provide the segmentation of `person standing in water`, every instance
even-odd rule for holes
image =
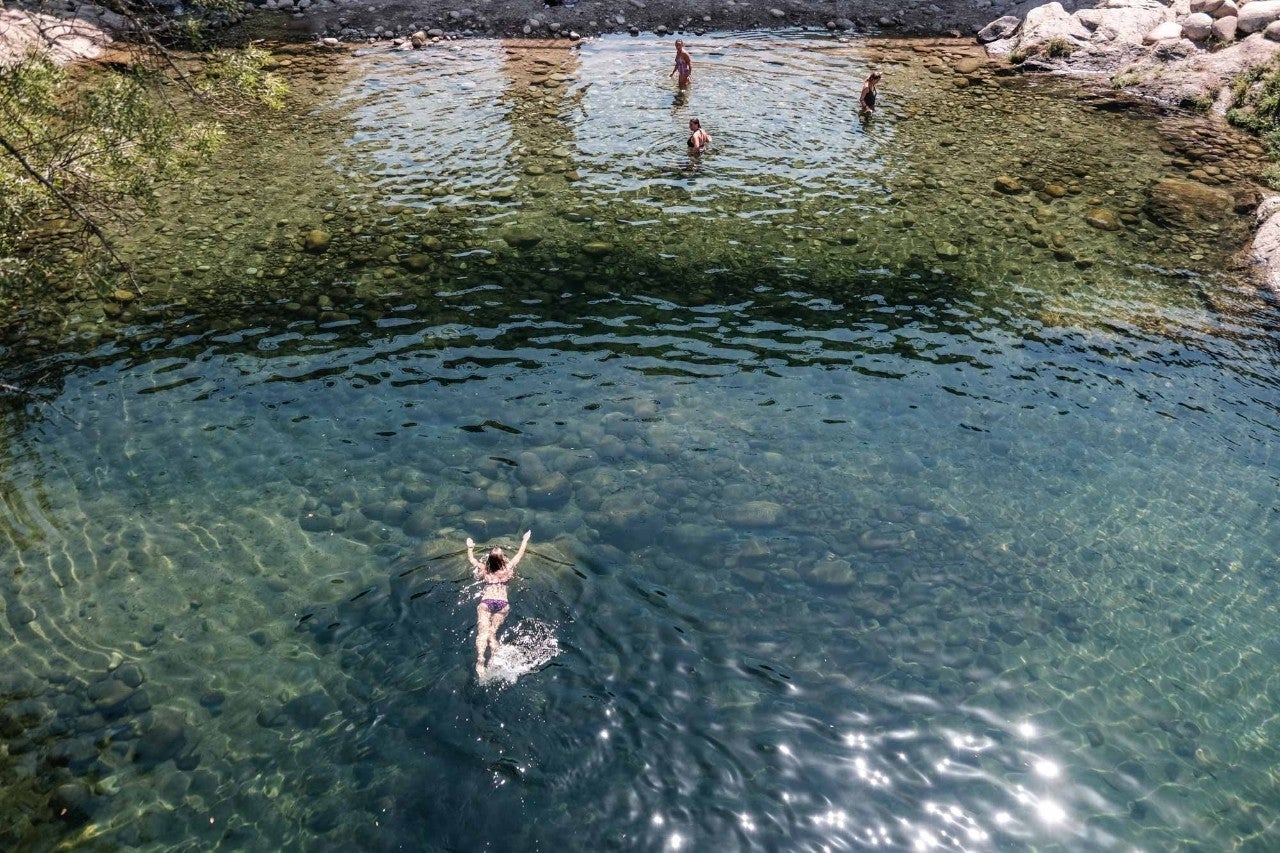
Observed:
[[[487,647],[491,656],[499,650],[500,645],[496,638],[497,631],[510,611],[507,586],[514,577],[515,568],[524,556],[532,531],[526,531],[516,554],[508,561],[501,548],[496,546],[489,552],[486,562],[482,564],[474,555],[474,541],[468,537],[466,541],[468,559],[476,576],[483,584],[480,601],[477,607],[476,666],[477,677],[484,677],[487,666],[485,655]]]
[[[877,98],[877,88],[882,76],[880,72],[874,70],[866,80],[861,91],[859,103],[861,117],[868,117],[874,112]]]
[[[689,126],[690,134],[687,140],[687,146],[690,153],[699,155],[705,152],[711,142],[711,137],[701,126],[699,119],[695,117],[689,120]]]
[[[675,41],[676,56],[674,66],[668,77],[678,74],[678,87],[683,88],[688,86],[691,77],[692,65],[690,54],[684,50],[684,44],[682,40]]]

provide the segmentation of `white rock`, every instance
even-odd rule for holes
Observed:
[[[1153,44],[1164,41],[1181,39],[1182,35],[1182,25],[1174,21],[1166,21],[1157,26],[1146,34],[1142,41],[1147,44]]]
[[[1078,19],[1067,13],[1059,2],[1052,2],[1033,9],[1026,15],[1018,41],[1018,47],[1022,50],[1030,50],[1052,41],[1063,41],[1075,44],[1086,42],[1090,39],[1090,30],[1081,23]]]
[[[1241,8],[1238,18],[1238,27],[1241,32],[1250,33],[1262,31],[1271,23],[1280,19],[1280,0],[1254,0]]]
[[[1193,41],[1201,41],[1208,38],[1212,31],[1213,20],[1211,16],[1202,12],[1189,15],[1182,22],[1182,35]]]
[[[1263,32],[1263,36],[1270,41],[1280,42],[1280,20],[1277,20],[1268,25]]]
[[[1005,57],[1013,53],[1017,46],[1017,38],[1007,38],[989,42],[985,47],[987,54],[992,57]]]
[[[1172,10],[1161,5],[1151,6],[1143,6],[1086,9],[1076,11],[1075,16],[1092,32],[1091,41],[1096,44],[1114,42],[1137,45],[1143,43],[1146,35],[1161,24],[1172,19]]]
[[[1261,273],[1267,285],[1273,292],[1280,293],[1280,216],[1276,215],[1280,208],[1280,196],[1270,196],[1259,205],[1255,220],[1260,223],[1254,235],[1250,253],[1254,262],[1262,267]]]
[[[327,47],[338,47],[340,43],[339,39],[335,37],[326,37],[321,40],[321,43]]]
[[[1214,18],[1238,17],[1238,5],[1232,0],[1224,0],[1221,6],[1211,13]]]
[[[1103,0],[1103,2],[1098,3],[1096,8],[1114,10],[1136,9],[1153,10],[1165,10],[1167,7],[1158,0]]]
[[[1237,33],[1238,18],[1234,16],[1215,19],[1212,28],[1213,35],[1220,40],[1226,42],[1234,41]]]
[[[1204,13],[1211,14],[1223,4],[1224,0],[1191,0],[1190,5],[1190,13]]]

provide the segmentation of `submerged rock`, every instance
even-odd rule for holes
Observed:
[[[1192,181],[1175,178],[1165,178],[1158,181],[1152,186],[1148,209],[1153,218],[1163,223],[1187,225],[1200,221],[1219,221],[1233,210],[1233,198],[1228,192]]]
[[[187,743],[186,735],[182,719],[174,712],[163,712],[155,715],[150,724],[141,734],[135,747],[134,756],[135,762],[149,768],[157,765],[168,759],[176,757]]]
[[[1108,210],[1100,208],[1089,210],[1084,216],[1086,223],[1097,229],[1108,231],[1116,231],[1121,229],[1121,225],[1115,214]]]
[[[282,710],[297,726],[304,728],[316,728],[331,713],[337,711],[337,706],[327,694],[317,691],[290,700],[285,703]]]
[[[1007,175],[1001,175],[994,179],[994,186],[997,191],[1004,194],[1017,194],[1023,192],[1023,185],[1016,179]]]
[[[331,236],[327,231],[317,228],[309,231],[305,234],[303,241],[303,246],[304,250],[310,253],[322,253],[328,250],[331,240]]]

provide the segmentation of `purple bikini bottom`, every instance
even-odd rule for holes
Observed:
[[[508,602],[503,600],[495,599],[483,599],[480,605],[487,607],[490,613],[498,613],[507,608]]]

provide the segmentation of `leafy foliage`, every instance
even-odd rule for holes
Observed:
[[[280,108],[287,92],[283,80],[265,70],[270,58],[262,49],[220,50],[195,58],[176,58],[153,40],[129,62],[85,74],[70,74],[45,55],[34,54],[13,65],[0,66],[0,275],[30,267],[33,228],[55,216],[74,222],[82,237],[93,237],[118,262],[102,227],[108,221],[124,221],[150,210],[161,182],[180,180],[185,168],[215,151],[226,135],[222,121],[258,108]]]
[[[1260,135],[1265,139],[1273,156],[1280,156],[1280,62],[1273,59],[1268,65],[1255,67],[1233,79],[1231,85],[1232,105],[1227,114],[1228,122]]]

